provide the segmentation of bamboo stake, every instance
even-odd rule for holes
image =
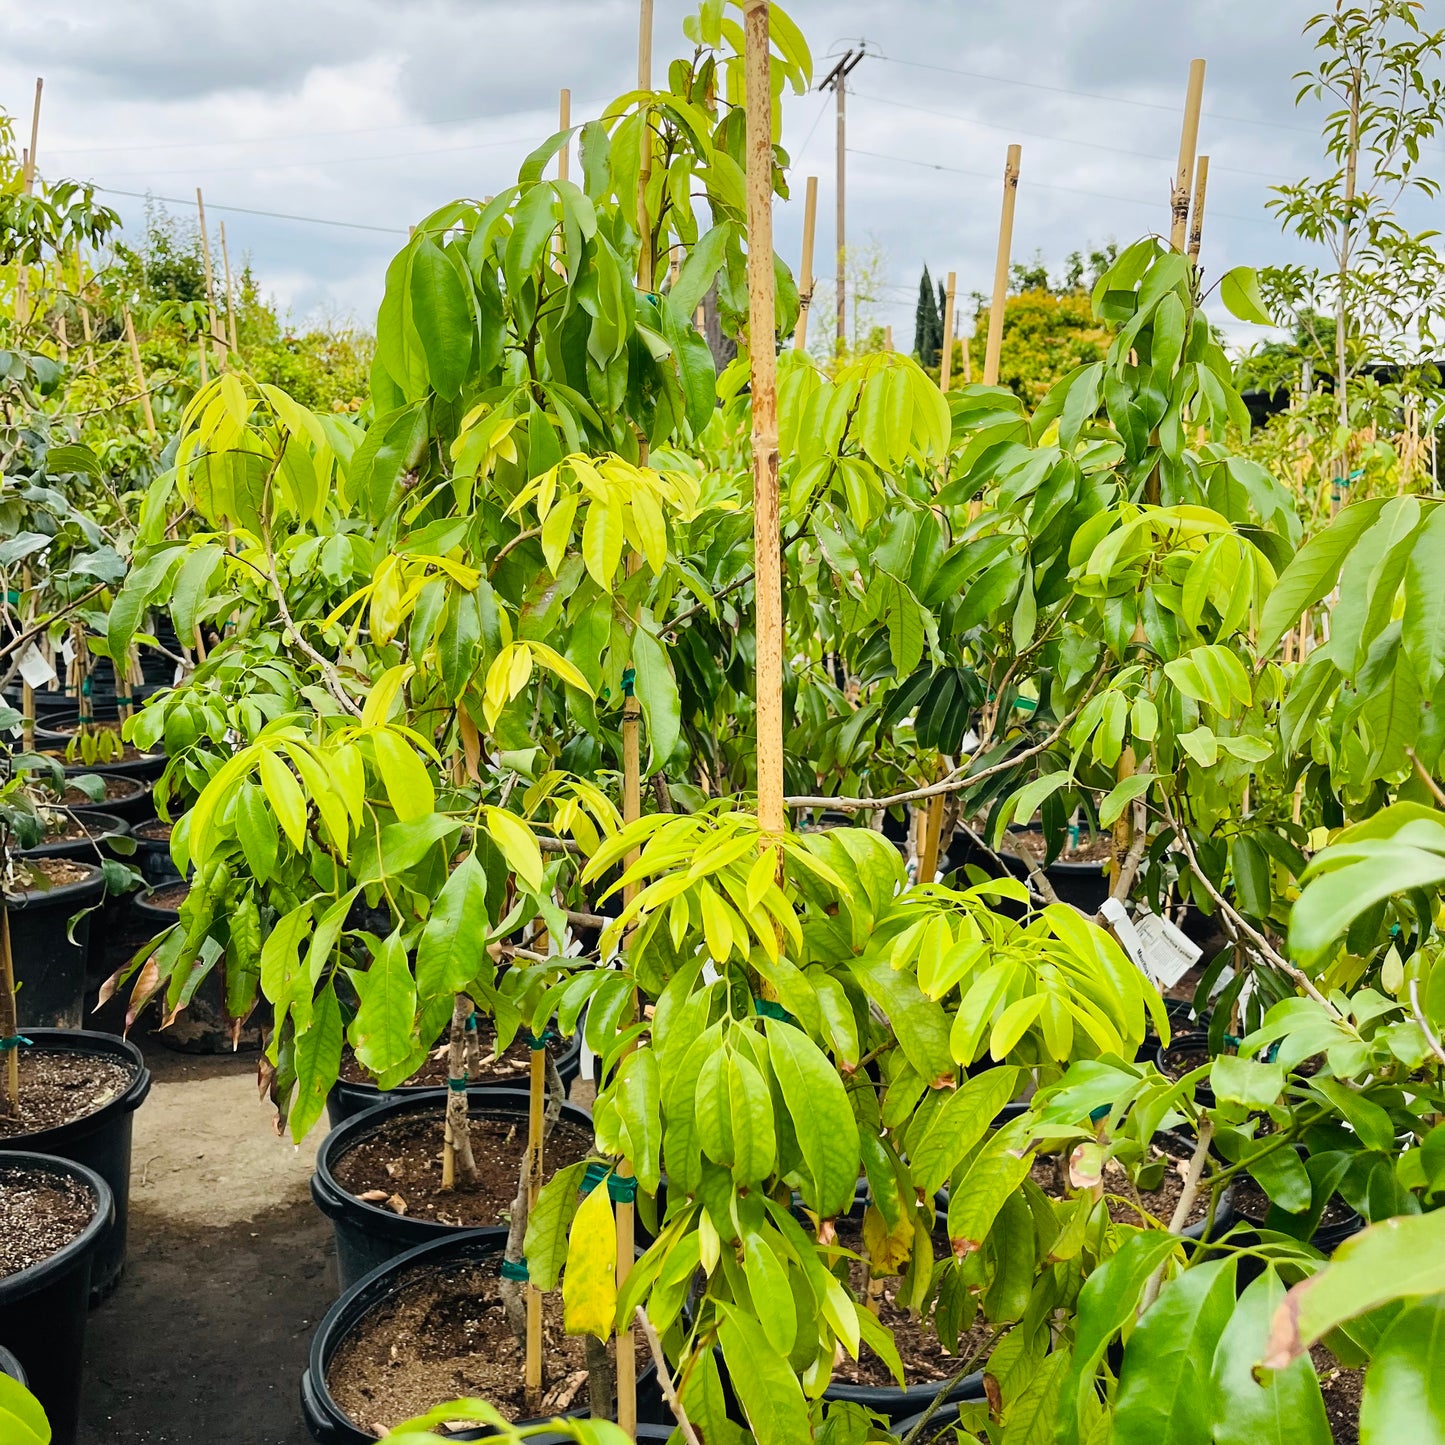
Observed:
[[[1016,197],[1021,165],[1021,146],[1009,145],[1006,160],[1001,218],[984,369],[983,384],[987,386],[997,385],[1000,361]]]
[[[1182,252],[1185,248],[1193,181],[1194,162],[1196,154],[1205,70],[1205,60],[1197,58],[1191,61],[1175,179],[1171,195],[1171,247]]]
[[[35,690],[29,682],[22,682],[22,744],[26,752],[33,752],[35,745],[36,711]],[[28,596],[33,583],[32,571],[28,565],[22,568],[22,591]],[[25,619],[25,628],[34,624],[33,601],[27,607],[27,611],[30,615]]]
[[[37,163],[38,133],[43,87],[43,77],[37,77],[35,91],[29,147],[22,152],[23,191],[27,197],[33,194]],[[18,265],[16,304],[16,324],[23,327],[29,320],[29,267],[22,261]]]
[[[623,762],[623,825],[638,820],[641,810],[640,761],[640,709],[631,677],[625,679],[622,724]],[[636,1378],[637,1370],[636,1343],[630,1320],[626,1328],[618,1330],[616,1340],[616,1424],[629,1436],[635,1438],[637,1426]],[[637,196],[639,237],[638,281],[641,289],[651,292],[654,280],[651,230],[647,214],[646,198],[652,160],[652,133],[644,112],[644,130]],[[619,1290],[631,1272],[635,1258],[634,1204],[620,1201],[615,1206],[616,1238],[616,1279]],[[645,92],[652,89],[653,0],[640,0],[638,54],[638,89]],[[616,1170],[619,1177],[631,1177],[632,1169],[623,1161]],[[643,437],[639,449],[642,463],[647,461],[647,443]],[[637,849],[627,857],[628,867],[637,860]],[[636,895],[637,888],[626,889],[626,902]]]
[[[893,338],[891,325],[885,326],[884,349],[890,352],[894,350]]]
[[[546,1049],[532,1049],[530,1056],[529,1099],[529,1134],[528,1219],[533,1216],[543,1179],[545,1080]],[[529,1282],[526,1291],[526,1343],[525,1378],[528,1401],[540,1401],[543,1377],[542,1296],[536,1285]]]
[[[949,390],[951,381],[956,289],[956,273],[951,270],[948,274],[945,297],[944,331],[944,343],[940,363],[940,389],[945,393]]]
[[[817,176],[809,176],[806,183],[801,266],[799,276],[799,313],[794,335],[794,349],[800,351],[806,350],[809,313],[814,287],[813,265],[818,181]]]
[[[225,225],[223,220],[219,226],[223,265],[223,271],[226,293],[226,307],[228,342],[231,354],[235,356],[239,349],[237,332],[235,304]]]
[[[2,894],[0,894],[0,1037],[13,1040],[19,1035],[19,1029],[8,911]],[[4,1097],[5,1113],[12,1117],[19,1115],[18,1044],[5,1049],[6,1070]]]
[[[205,336],[198,333],[197,341],[198,349],[200,385],[203,390],[209,383],[209,373],[206,352]]]
[[[772,223],[772,149],[768,0],[745,0],[745,40],[749,325],[755,522],[757,783],[759,826],[765,834],[780,835],[785,829],[783,770],[782,665],[783,634],[779,532],[778,460]]]
[[[1194,184],[1194,189],[1188,240],[1188,258],[1197,265],[1201,247],[1203,222],[1205,212],[1209,159],[1206,154],[1198,158]]]
[[[217,334],[218,326],[213,267],[201,188],[197,186],[196,194],[206,285],[209,319],[209,330],[216,357],[218,371],[225,369],[224,346]]]
[[[125,330],[133,368],[141,398],[148,434],[154,440],[157,434],[150,393],[143,368],[137,337],[131,313],[127,306],[123,310]]]
[[[571,126],[571,96],[570,89],[562,88],[559,97],[559,131],[568,131]],[[568,181],[570,172],[570,138],[563,144],[558,157],[558,180]]]

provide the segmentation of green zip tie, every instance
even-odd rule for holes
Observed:
[[[466,1031],[473,1032],[477,1030],[477,1014],[473,1010],[469,1015],[464,1026]]]
[[[18,1035],[0,1038],[0,1054],[24,1046],[33,1046],[33,1040],[27,1037]]]
[[[504,1258],[500,1267],[500,1275],[502,1279],[516,1282],[529,1283],[529,1271],[525,1258],[515,1262]]]
[[[620,1176],[615,1171],[608,1176],[608,1191],[611,1202],[621,1204],[633,1204],[636,1199],[638,1186],[636,1178],[632,1176]]]
[[[777,1002],[756,997],[753,999],[754,1011],[758,1016],[787,1023],[796,1023],[795,1018]]]
[[[468,1089],[469,1077],[466,1073],[459,1077],[449,1077],[447,1082],[449,1090],[455,1093],[463,1093]]]
[[[630,698],[634,696],[635,669],[630,666],[624,669],[621,679],[621,685],[624,697]]]
[[[557,1035],[550,1029],[545,1029],[540,1036],[531,1033],[527,1033],[527,1040],[528,1048],[534,1052],[542,1051],[550,1041],[554,1040]]]

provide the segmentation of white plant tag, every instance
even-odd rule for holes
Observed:
[[[25,649],[19,661],[19,672],[24,683],[34,689],[40,689],[59,681],[52,665],[32,642]]]
[[[72,638],[68,634],[61,643],[60,652],[64,664],[68,667],[73,662],[76,655],[75,647]]]
[[[1097,920],[1110,931],[1133,963],[1147,974],[1144,945],[1123,904],[1118,899],[1108,898],[1098,911]]]
[[[1174,986],[1197,963],[1203,951],[1171,922],[1142,909],[1134,920],[1135,931],[1143,946],[1143,969],[1162,990]]]

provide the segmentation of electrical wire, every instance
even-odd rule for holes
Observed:
[[[1145,153],[1093,141],[1029,131],[1013,125],[1006,126],[977,119],[958,112],[946,111],[853,90],[849,95],[854,98],[951,120],[996,131],[1050,142],[1082,146],[1140,160],[1148,160],[1174,164],[1174,157]],[[1211,174],[1224,172],[1279,183],[1276,175],[1234,167],[1211,160]]]
[[[276,219],[393,235],[408,235],[407,229],[294,214],[226,204],[207,199],[207,209]],[[176,198],[149,192],[135,192],[96,184],[93,189],[102,193],[178,205],[191,209],[195,204],[193,199]]]
[[[999,180],[999,174],[968,169],[920,160],[910,157],[885,154],[848,146],[847,152],[896,163],[900,163],[990,180]],[[1163,201],[1151,201],[1135,197],[1127,197],[1028,179],[1024,184],[1030,189],[1037,188],[1163,210]],[[1267,217],[1252,217],[1218,211],[1211,208],[1209,212],[1211,216],[1255,224],[1273,224]]]

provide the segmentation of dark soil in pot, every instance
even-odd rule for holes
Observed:
[[[134,1112],[149,1094],[151,1079],[139,1049],[130,1041],[114,1036],[84,1031],[34,1029],[19,1054],[20,1110],[19,1119],[0,1117],[0,1151],[25,1150],[69,1160],[93,1170],[106,1182],[114,1198],[115,1219],[96,1255],[91,1276],[92,1301],[105,1297],[120,1279],[125,1259]]]
[[[34,1152],[0,1156],[0,1346],[16,1355],[51,1423],[54,1445],[71,1445],[76,1437],[86,1321],[93,1259],[111,1223],[112,1203],[109,1188],[97,1174],[74,1163]]]
[[[341,1343],[327,1370],[327,1384],[334,1400],[353,1421],[377,1434],[448,1399],[471,1395],[489,1400],[508,1418],[549,1417],[589,1405],[584,1339],[564,1333],[560,1291],[543,1296],[543,1354],[548,1382],[540,1409],[527,1410],[524,1388],[525,1357],[506,1321],[499,1290],[497,1258],[462,1263],[451,1270],[420,1270],[384,1302],[366,1315]]]
[[[1190,1032],[1175,1037],[1167,1048],[1160,1046],[1155,1050],[1155,1062],[1161,1073],[1171,1080],[1177,1081],[1195,1070],[1211,1062],[1213,1055],[1210,1049],[1208,1034],[1203,1032]],[[1202,1107],[1213,1108],[1215,1097],[1206,1077],[1194,1085],[1194,1097]]]
[[[319,1149],[311,1193],[318,1207],[332,1219],[336,1234],[338,1267],[343,1289],[408,1249],[460,1230],[481,1229],[501,1238],[506,1228],[505,1216],[515,1196],[526,1139],[528,1095],[523,1091],[476,1088],[467,1091],[473,1146],[481,1178],[474,1188],[445,1191],[440,1188],[446,1090],[424,1091],[386,1101],[334,1128]],[[566,1104],[546,1144],[545,1165],[548,1174],[591,1153],[593,1139],[590,1116],[575,1106]]]
[[[103,852],[111,852],[105,845],[110,839],[124,837],[129,833],[129,824],[114,815],[91,811],[76,813],[67,811],[54,813],[54,823],[46,829],[41,842],[32,848],[17,850],[17,855],[24,858],[57,857],[87,862],[99,862]]]
[[[20,1028],[39,1027],[79,1028],[83,1022],[86,979],[86,959],[91,923],[90,909],[102,902],[104,879],[98,866],[66,858],[33,858],[16,862],[18,891],[6,893],[12,953],[17,985],[16,1001]],[[72,917],[83,915],[71,928]]]
[[[1318,1344],[1310,1352],[1319,1382],[1334,1445],[1359,1445],[1359,1419],[1364,1381],[1364,1370],[1342,1367],[1324,1346]]]
[[[387,1122],[346,1151],[331,1166],[337,1184],[356,1197],[382,1203],[396,1213],[461,1228],[483,1228],[501,1225],[515,1198],[527,1130],[526,1116],[472,1118],[470,1128],[479,1179],[469,1186],[444,1191],[441,1182],[441,1156],[444,1138],[443,1095],[436,1093],[438,1108]],[[561,1118],[547,1139],[545,1161],[549,1174],[592,1153],[592,1131]]]
[[[500,1304],[498,1267],[505,1242],[501,1236],[472,1232],[439,1239],[411,1250],[367,1275],[337,1301],[314,1332],[302,1386],[302,1410],[313,1439],[328,1445],[368,1445],[389,1424],[459,1395],[482,1395],[518,1424],[530,1423],[523,1393],[524,1355],[506,1325]],[[589,1410],[582,1341],[562,1332],[560,1302],[555,1294],[544,1298],[545,1412],[585,1416]],[[649,1362],[638,1374],[638,1410],[643,1421],[661,1419],[655,1371]],[[454,1437],[472,1441],[492,1435],[488,1428],[462,1427]]]
[[[1152,1190],[1136,1192],[1122,1166],[1110,1161],[1105,1166],[1103,1185],[1110,1217],[1116,1222],[1138,1227],[1151,1221],[1141,1217],[1141,1210],[1161,1227],[1167,1228],[1183,1192],[1184,1172],[1193,1149],[1192,1140],[1161,1133],[1151,1147],[1151,1159],[1167,1161],[1158,1187]],[[1034,1183],[1053,1199],[1067,1199],[1078,1192],[1069,1185],[1067,1154],[1038,1155],[1030,1172]],[[1204,1236],[1209,1204],[1209,1190],[1201,1189],[1185,1222],[1184,1237],[1196,1239]],[[1233,1186],[1226,1186],[1218,1205],[1210,1234],[1218,1236],[1233,1219]]]
[[[157,818],[137,825],[132,832],[136,847],[134,863],[147,883],[153,887],[159,887],[181,880],[169,847],[174,824]]]
[[[422,1089],[446,1088],[448,1073],[448,1047],[444,1045],[433,1052],[419,1071],[403,1084],[390,1091],[381,1091],[370,1079],[349,1046],[343,1049],[339,1080],[327,1099],[328,1116],[333,1126],[390,1098],[408,1096]],[[479,1016],[477,1032],[483,1061],[480,1072],[470,1078],[470,1084],[525,1089],[528,1085],[531,1051],[520,1033],[496,1061],[492,1059],[496,1037],[492,1020]],[[570,1039],[553,1039],[547,1043],[547,1052],[557,1066],[564,1088],[569,1088],[580,1072],[582,1043],[580,1031]]]
[[[919,1318],[895,1302],[901,1276],[876,1281],[874,1296],[879,1321],[893,1333],[908,1384],[902,1391],[885,1363],[864,1344],[856,1362],[846,1355],[835,1364],[826,1398],[856,1400],[892,1414],[911,1413],[930,1401],[943,1381],[952,1377],[988,1338],[992,1328],[981,1320],[971,1329],[960,1334],[957,1354],[947,1352],[940,1340],[931,1316]],[[837,1243],[861,1255],[864,1247],[861,1217],[854,1215],[836,1221]],[[946,1229],[939,1228],[932,1237],[935,1261],[952,1257]],[[982,1396],[981,1363],[977,1372],[953,1392],[955,1399],[965,1387],[975,1399]],[[861,1285],[861,1267],[849,1263],[856,1285]]]
[[[1301,1216],[1293,1216],[1275,1207],[1262,1187],[1251,1177],[1242,1174],[1235,1183],[1232,1202],[1235,1213],[1241,1218],[1256,1226],[1288,1234],[1297,1233],[1290,1225],[1299,1222]],[[1334,1193],[1325,1205],[1310,1242],[1327,1255],[1340,1243],[1365,1227],[1365,1220],[1339,1195]]]
[[[143,822],[154,815],[150,783],[145,780],[118,774],[103,774],[98,769],[82,770],[100,778],[103,786],[103,798],[98,802],[76,786],[67,786],[58,801],[60,805],[80,814],[100,812],[121,818],[130,823]]]

